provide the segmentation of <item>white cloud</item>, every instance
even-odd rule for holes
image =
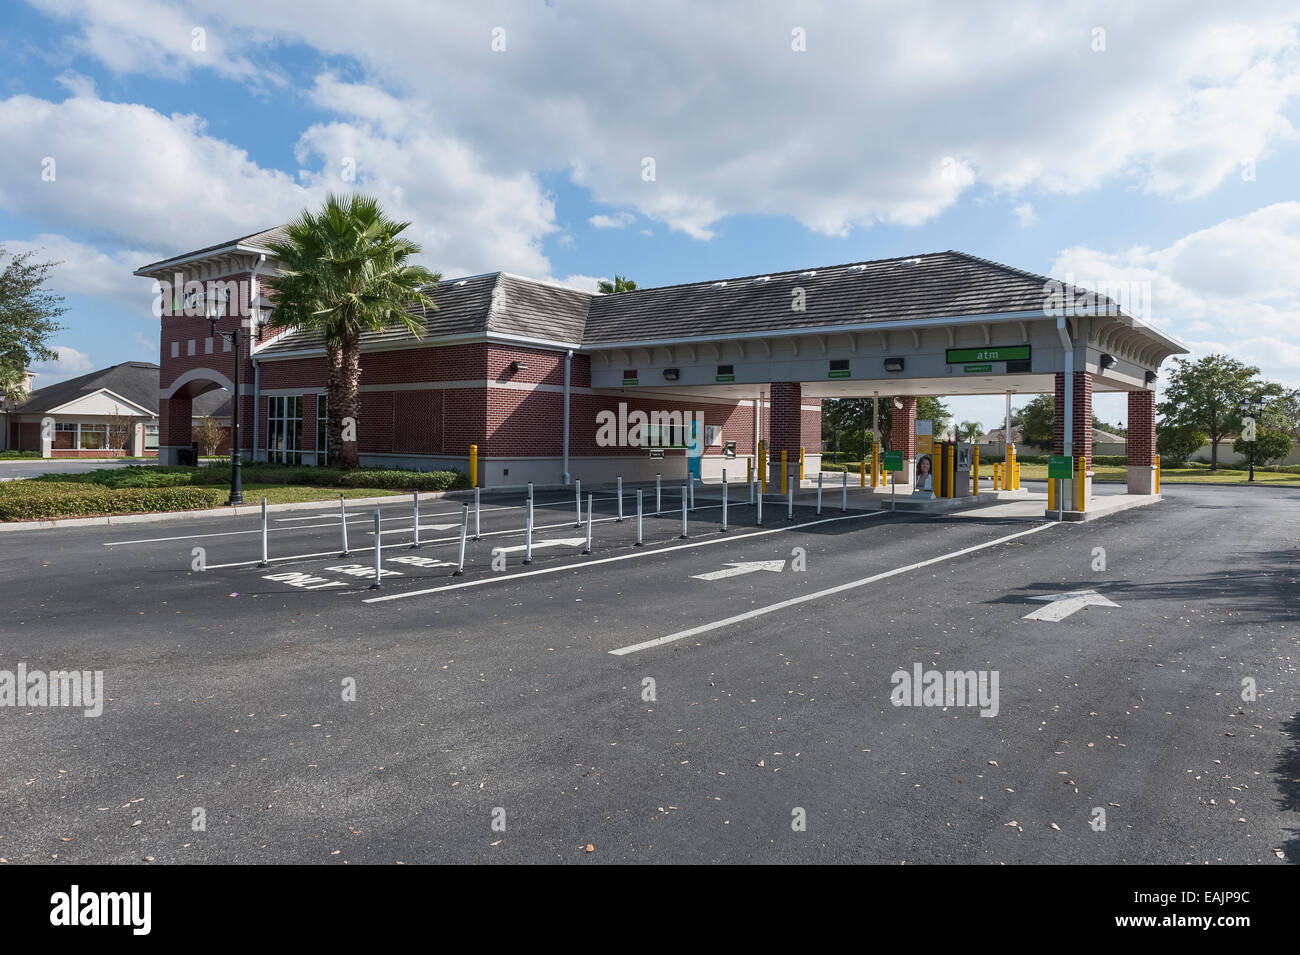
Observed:
[[[568,287],[592,293],[598,292],[598,283],[603,280],[598,277],[581,274],[573,274],[561,279],[553,279],[557,283]]]
[[[52,347],[58,355],[57,360],[36,362],[31,365],[31,370],[37,373],[36,387],[43,387],[96,370],[95,365],[88,354],[66,345],[56,345]]]
[[[1295,334],[1300,325],[1300,275],[1294,264],[1300,260],[1300,202],[1283,202],[1194,232],[1161,249],[1137,247],[1112,253],[1080,246],[1061,251],[1052,267],[1052,275],[1064,278],[1070,275],[1087,284],[1149,283],[1152,316],[1160,325],[1183,339],[1196,356],[1221,351],[1260,367],[1267,377],[1300,387],[1300,347]]]
[[[835,235],[876,222],[917,224],[938,215],[975,182],[1006,192],[1076,193],[1119,181],[1173,199],[1204,195],[1237,172],[1243,158],[1265,159],[1276,145],[1297,138],[1287,116],[1300,90],[1296,59],[1300,9],[1290,0],[1263,0],[1248,7],[1176,0],[1106,8],[1019,0],[990,4],[825,5],[798,10],[808,50],[791,50],[789,8],[781,3],[665,1],[654,5],[582,3],[438,5],[419,0],[374,1],[358,19],[354,0],[266,4],[260,0],[197,0],[183,16],[150,0],[129,6],[102,0],[35,0],[80,25],[82,46],[118,71],[215,69],[258,82],[276,49],[300,41],[327,57],[351,58],[371,77],[361,86],[322,81],[319,102],[366,117],[381,139],[403,142],[412,136],[403,117],[417,111],[430,118],[430,143],[451,137],[498,176],[565,170],[600,203],[627,206],[692,236],[709,238],[719,217],[741,213],[790,215],[812,230]],[[209,34],[227,44],[223,57],[196,58],[177,47],[192,22],[212,23]],[[1100,21],[1108,31],[1106,52],[1091,51],[1091,30]],[[491,51],[491,29],[507,29],[507,52]],[[592,37],[635,37],[635,45],[595,42]],[[642,179],[643,158],[655,159],[655,180]],[[437,70],[429,69],[431,37],[438,36]]]
[[[63,235],[44,233],[29,239],[0,240],[0,244],[11,255],[33,250],[36,260],[57,262],[49,274],[47,285],[50,290],[61,295],[76,294],[112,301],[147,316],[151,315],[152,295],[148,284],[131,275],[133,270],[146,262],[163,257],[156,251],[124,250],[105,252],[93,245],[75,241]]]
[[[1026,202],[1015,207],[1013,211],[1020,225],[1027,228],[1033,226],[1037,221],[1037,216],[1032,203]]]
[[[622,212],[614,216],[599,214],[591,216],[588,220],[589,224],[595,228],[602,229],[622,229],[634,222],[637,218],[632,213]]]

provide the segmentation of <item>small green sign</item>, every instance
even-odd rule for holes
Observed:
[[[735,381],[735,374],[729,374],[727,375],[717,375],[715,379],[717,383],[729,383]]]
[[[963,373],[968,374],[987,374],[992,372],[992,364],[980,364],[978,365],[963,365]]]
[[[904,470],[903,457],[903,452],[901,451],[884,451],[882,455],[882,466],[885,471],[895,472]]]
[[[846,369],[829,370],[827,377],[833,379],[838,378],[844,378],[846,379],[850,377],[850,370]]]
[[[1068,480],[1073,478],[1073,460],[1070,456],[1056,455],[1049,456],[1048,473],[1049,479],[1064,479]]]
[[[1030,346],[1026,345],[1018,346],[990,346],[982,348],[946,349],[946,363],[952,365],[969,362],[998,362],[1005,361],[1026,360],[1030,358]]]
[[[634,386],[638,384],[638,378],[625,378],[621,380],[623,386]]]

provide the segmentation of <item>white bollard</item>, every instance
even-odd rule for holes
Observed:
[[[349,550],[348,544],[347,523],[344,497],[341,493],[339,497],[340,505],[340,521],[342,545],[339,557],[347,557],[351,556]]]
[[[623,515],[623,500],[622,477],[618,475],[616,491],[618,500],[617,505],[617,518],[616,522],[622,522],[624,518]]]
[[[787,510],[787,519],[793,519],[793,508],[794,498],[795,478],[791,475],[788,479]]]
[[[847,470],[843,472],[842,499],[842,512],[847,512]]]
[[[261,500],[261,560],[258,566],[264,569],[268,564],[268,525],[267,500],[264,496]]]
[[[382,547],[381,536],[381,518],[380,511],[377,507],[374,516],[374,580],[369,589],[378,589],[381,585],[381,564],[382,558],[381,551]]]
[[[475,530],[473,539],[477,541],[481,540],[480,527],[480,489],[476,486],[474,489],[474,520]]]
[[[592,554],[592,528],[593,520],[592,516],[594,500],[594,495],[589,494],[587,505],[587,524],[586,547],[583,554]]]
[[[728,529],[727,524],[728,500],[728,487],[726,469],[722,469],[722,516],[721,531],[725,533]]]
[[[581,527],[582,523],[582,511],[581,484],[581,480],[575,480],[575,500],[576,514],[575,527]]]
[[[819,471],[818,475],[817,494],[817,501],[816,512],[819,517],[822,513],[823,481],[823,474]]]
[[[533,513],[533,502],[530,496],[527,506],[526,527],[525,555],[523,561],[524,564],[531,564],[532,560]]]
[[[638,547],[643,546],[643,505],[642,490],[638,488],[636,492],[636,514],[637,532],[636,541],[634,546]]]
[[[463,575],[466,549],[466,543],[468,524],[468,515],[469,507],[467,503],[462,505],[462,519],[459,538],[459,549],[457,567],[453,574],[455,576]]]
[[[755,494],[757,482],[751,478],[749,490],[749,502],[751,506],[755,503]]]
[[[533,500],[534,494],[534,485],[532,481],[527,482],[528,499],[530,502]]]
[[[656,473],[656,499],[655,514],[658,515],[661,513],[661,473]]]
[[[413,529],[414,535],[411,549],[418,549],[420,545],[419,536],[419,510],[418,491],[413,491],[413,504],[414,524]]]
[[[688,476],[689,509],[693,512],[695,509],[694,493],[695,485],[695,480],[692,476]]]
[[[681,492],[681,530],[680,539],[686,539],[688,535],[688,492],[687,485],[682,485]]]
[[[758,526],[762,526],[762,511],[763,497],[760,486],[756,498],[756,522]]]

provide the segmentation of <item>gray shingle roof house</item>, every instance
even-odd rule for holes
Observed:
[[[38,451],[42,449],[40,425],[46,417],[54,419],[56,428],[52,450],[54,456],[106,456],[118,453],[121,449],[110,447],[109,422],[113,416],[126,417],[143,426],[140,444],[132,453],[147,454],[157,446],[160,368],[152,362],[128,361],[34,390],[25,401],[6,411],[4,432],[9,447],[18,450]],[[193,401],[194,418],[212,415],[224,423],[229,419],[231,402],[228,393],[218,390],[204,394]]]

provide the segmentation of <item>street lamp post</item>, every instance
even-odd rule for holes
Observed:
[[[1255,476],[1255,454],[1258,431],[1258,418],[1262,412],[1263,402],[1263,395],[1257,394],[1248,401],[1239,402],[1239,413],[1246,418],[1251,435],[1248,445],[1249,469],[1248,482],[1254,482]]]
[[[234,359],[232,410],[231,484],[228,506],[243,504],[240,433],[240,388],[242,357],[242,345],[250,340],[242,319],[233,331],[219,332],[215,326],[224,311],[209,313],[210,337],[219,337],[231,341]],[[263,306],[260,310],[261,315],[257,325],[257,337],[259,342],[271,311],[270,307]]]

